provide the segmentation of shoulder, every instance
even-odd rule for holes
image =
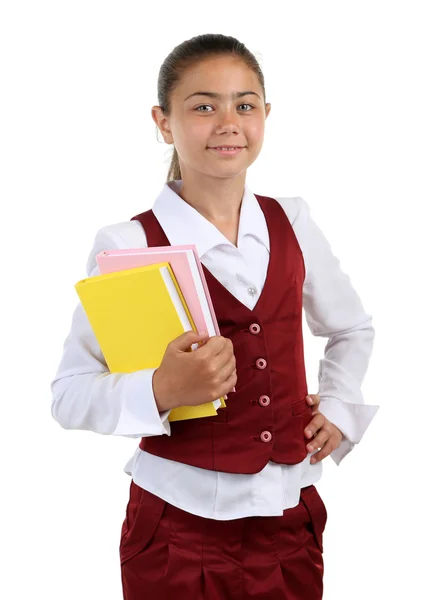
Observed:
[[[302,197],[298,196],[294,197],[278,197],[274,196],[274,199],[278,202],[285,212],[288,219],[293,227],[296,226],[302,222],[309,216],[310,212],[309,206],[307,202]]]
[[[131,221],[125,221],[106,225],[99,229],[95,235],[95,240],[101,243],[106,242],[112,244],[114,248],[130,248],[135,242],[136,246],[142,241],[146,239],[145,232],[140,222],[136,220]]]
[[[274,197],[274,198],[280,205],[283,209],[292,227],[294,234],[304,257],[306,273],[307,276],[310,269],[310,258],[317,252],[319,252],[319,245],[317,242],[316,228],[311,216],[309,204],[301,196],[291,197]]]
[[[136,220],[132,221],[125,221],[106,225],[100,228],[96,233],[94,237],[94,241],[86,265],[87,274],[90,275],[97,265],[96,258],[97,254],[105,250],[147,247],[147,242],[145,232],[140,222]]]

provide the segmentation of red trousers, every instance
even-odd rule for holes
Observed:
[[[285,510],[283,515],[278,517],[248,517],[227,521],[202,518],[179,509],[138,486],[131,480],[129,500],[121,532],[120,553],[123,596],[125,600],[320,600],[323,595],[323,576],[322,539],[327,517],[326,507],[314,485],[302,488],[299,505]]]

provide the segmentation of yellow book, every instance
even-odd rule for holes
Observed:
[[[196,329],[193,321],[172,269],[168,263],[160,263],[104,274],[83,279],[75,284],[75,288],[100,347],[110,372],[121,372],[128,373],[143,369],[159,368],[168,343],[186,331]],[[182,420],[216,415],[221,402],[216,401],[196,406],[183,406],[172,410],[169,416],[170,421]]]

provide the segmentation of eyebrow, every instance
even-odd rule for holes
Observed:
[[[203,91],[198,91],[189,95],[184,101],[185,101],[193,96],[197,95],[201,95],[206,96],[213,98],[218,98],[218,99],[223,97],[223,95],[218,93]],[[231,95],[232,98],[239,98],[248,95],[254,95],[258,96],[259,99],[260,97],[256,92],[252,91],[245,91],[243,92],[236,92],[232,94]]]

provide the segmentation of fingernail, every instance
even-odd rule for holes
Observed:
[[[307,437],[311,437],[312,433],[312,431],[310,430],[306,430],[306,433]]]
[[[314,450],[314,446],[313,444],[309,444],[307,447],[310,452],[312,452]]]
[[[313,464],[317,462],[317,459],[315,457],[311,457],[310,463],[311,462]]]
[[[307,400],[309,404],[313,404],[314,401],[313,400],[310,396],[307,396]]]

